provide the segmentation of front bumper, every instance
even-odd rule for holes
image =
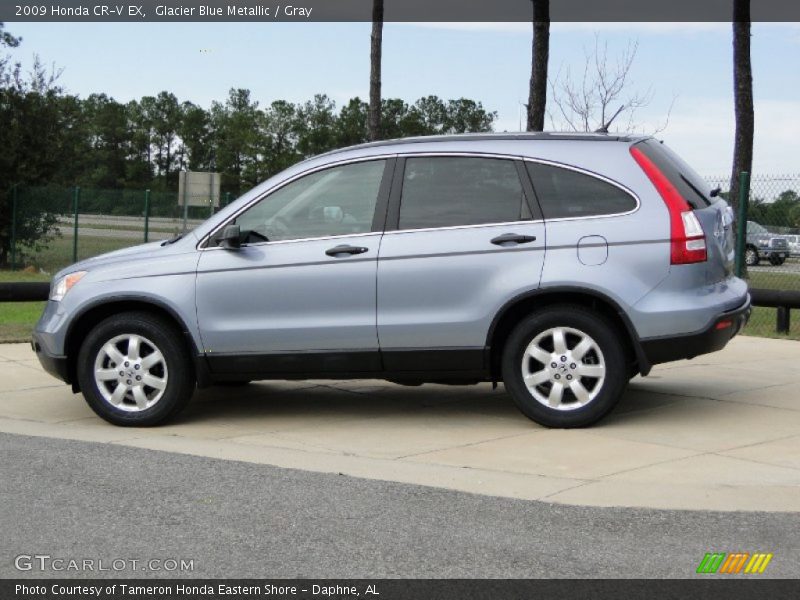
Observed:
[[[35,332],[32,337],[31,345],[33,350],[36,354],[44,370],[53,376],[67,383],[72,383],[69,374],[68,361],[66,356],[53,355],[47,352]]]
[[[745,303],[733,310],[722,313],[712,321],[711,325],[702,331],[686,335],[645,339],[641,340],[641,346],[645,356],[651,365],[691,358],[720,350],[725,347],[730,340],[741,331],[748,321],[752,310],[750,294],[748,294]]]

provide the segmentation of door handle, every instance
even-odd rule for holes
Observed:
[[[532,236],[510,233],[506,233],[492,239],[491,243],[496,245],[515,244],[524,244],[532,242],[536,240],[536,236]]]
[[[369,251],[369,249],[365,247],[359,247],[348,245],[338,245],[325,251],[326,255],[334,257],[338,257],[342,255],[352,255],[361,254]]]

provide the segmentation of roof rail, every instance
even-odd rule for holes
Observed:
[[[599,141],[613,141],[630,142],[642,139],[649,136],[622,134],[571,132],[527,132],[511,133],[506,132],[502,133],[473,133],[420,136],[377,141],[360,144],[330,151],[320,156],[323,156],[351,150],[396,145],[461,141],[527,141],[562,140]]]

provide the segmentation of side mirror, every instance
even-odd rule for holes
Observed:
[[[239,225],[229,225],[223,230],[222,243],[222,247],[229,250],[239,249],[241,246],[241,234]]]

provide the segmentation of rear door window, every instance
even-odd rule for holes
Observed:
[[[609,215],[629,212],[637,208],[637,201],[631,194],[612,184],[591,175],[558,166],[535,162],[526,162],[526,167],[530,176],[545,219],[568,218]]]
[[[416,229],[512,222],[531,218],[515,163],[511,160],[476,157],[414,157],[406,159],[400,204],[399,229]]]

